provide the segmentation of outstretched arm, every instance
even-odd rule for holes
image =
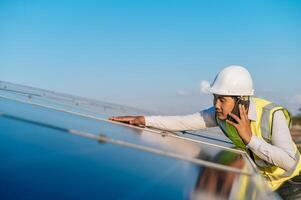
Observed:
[[[110,118],[110,120],[119,121],[119,122],[123,122],[135,125],[143,125],[169,131],[178,131],[197,130],[206,128],[216,126],[216,123],[214,118],[215,114],[215,110],[213,106],[210,108],[190,115],[174,116],[136,116],[114,117]]]

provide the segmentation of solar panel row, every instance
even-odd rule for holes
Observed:
[[[0,191],[1,199],[84,199],[142,199],[197,199],[207,197],[221,199],[238,199],[242,197],[246,199],[257,199],[276,198],[273,193],[269,191],[244,152],[229,148],[229,143],[221,141],[216,143],[214,139],[205,139],[197,136],[191,137],[184,137],[178,134],[142,128],[111,122],[105,119],[111,114],[144,114],[132,108],[110,105],[110,111],[104,109],[108,104],[104,105],[100,102],[85,100],[67,95],[63,95],[12,84],[0,82],[0,149]]]

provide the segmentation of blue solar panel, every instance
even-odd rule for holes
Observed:
[[[207,144],[208,140],[193,141],[190,139],[173,134],[163,135],[159,132],[110,122],[102,118],[106,115],[102,113],[101,103],[92,103],[86,100],[85,104],[90,106],[75,105],[73,100],[80,101],[79,99],[68,96],[55,95],[30,88],[12,85],[5,83],[7,87],[2,89],[0,100],[0,199],[155,199],[196,199],[208,197],[223,199],[237,199],[241,193],[246,200],[254,195],[258,199],[272,198],[274,194],[267,189],[263,181],[249,161],[247,155],[240,151],[228,149],[227,145]],[[112,112],[121,112],[121,107],[110,105]],[[92,112],[93,108],[97,109],[96,116]],[[122,111],[130,110],[137,112],[130,107]],[[8,90],[13,87],[17,92]],[[28,92],[33,96],[28,99]]]
[[[102,144],[83,138],[71,136],[55,130],[22,122],[18,122],[10,119],[1,118],[0,122],[1,138],[0,142],[1,156],[0,176],[1,194],[2,198],[9,199],[44,199],[69,198],[82,199],[92,197],[96,199],[102,198],[106,199],[111,198],[136,198],[147,197],[151,199],[158,197],[169,197],[173,199],[182,199],[189,196],[188,191],[192,191],[198,174],[198,166],[188,163],[184,164],[183,161],[173,159],[109,144]]]

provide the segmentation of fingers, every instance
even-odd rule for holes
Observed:
[[[229,115],[233,118],[239,123],[240,119],[238,116],[232,113],[229,113]]]
[[[134,117],[126,116],[122,116],[120,117],[110,117],[109,120],[121,122],[129,122],[134,119],[132,118]]]
[[[240,117],[243,119],[245,118],[242,106],[240,103],[239,106]]]
[[[245,106],[243,105],[239,105],[239,107],[240,115],[243,120],[247,120],[248,119]]]

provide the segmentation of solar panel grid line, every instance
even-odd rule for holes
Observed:
[[[118,108],[119,109],[126,111],[128,111],[128,109],[135,109],[135,111],[144,112],[150,112],[145,110],[135,108],[128,106],[124,106],[116,104],[111,104],[111,103],[94,100],[78,96],[71,95],[54,91],[36,88],[29,86],[25,86],[13,83],[8,82],[0,81],[0,85],[1,87],[1,84],[4,89],[11,88],[17,90],[26,90],[28,94],[33,93],[42,93],[35,96],[49,98],[66,101],[80,103],[81,105],[84,103],[91,106],[94,105],[101,106],[108,105],[105,107],[110,107],[114,106],[114,109]]]
[[[183,131],[180,133],[192,135],[199,137],[202,137],[207,139],[211,139],[222,142],[230,144],[234,144],[231,142],[225,141],[220,139],[212,138],[205,136],[197,134],[192,133],[188,131]]]
[[[42,100],[49,103],[57,103],[67,107],[78,106],[79,106],[79,102],[75,100],[71,99],[63,99],[63,101],[67,101],[67,102],[71,103],[71,105],[67,103],[62,103],[62,99],[60,98],[54,97],[56,96],[51,97],[51,100],[50,100],[44,95],[34,95],[36,99],[39,97],[44,98],[40,100]],[[23,92],[23,93],[16,91],[17,93],[22,94],[26,94],[29,99],[32,99],[32,97],[30,98],[28,97],[32,94],[31,93],[27,93]],[[16,90],[6,90],[0,89],[0,90],[7,91],[12,92],[10,91],[14,91]],[[53,101],[53,99],[59,101],[60,99],[60,102]],[[105,107],[103,108],[104,110],[105,112]],[[92,112],[91,110],[88,111]],[[81,106],[83,106],[82,104]],[[96,112],[95,114],[97,114]]]
[[[4,88],[0,88],[0,90],[4,91],[11,92],[18,94],[26,95],[31,96],[35,96],[39,97],[42,96],[37,94],[25,92],[16,90],[8,89]]]
[[[195,158],[174,153],[169,151],[157,149],[150,147],[145,146],[124,141],[112,138],[107,136],[108,135],[102,134],[96,135],[91,133],[78,130],[74,129],[70,129],[66,128],[35,121],[22,118],[5,114],[4,113],[0,113],[1,118],[2,117],[20,121],[27,123],[35,124],[36,125],[45,127],[74,135],[80,136],[86,138],[96,140],[102,143],[108,143],[121,146],[130,148],[138,150],[163,156],[190,162],[196,164],[220,170],[231,172],[238,174],[250,176],[252,176],[255,174],[251,173],[245,172],[239,169],[207,161],[197,158]]]

